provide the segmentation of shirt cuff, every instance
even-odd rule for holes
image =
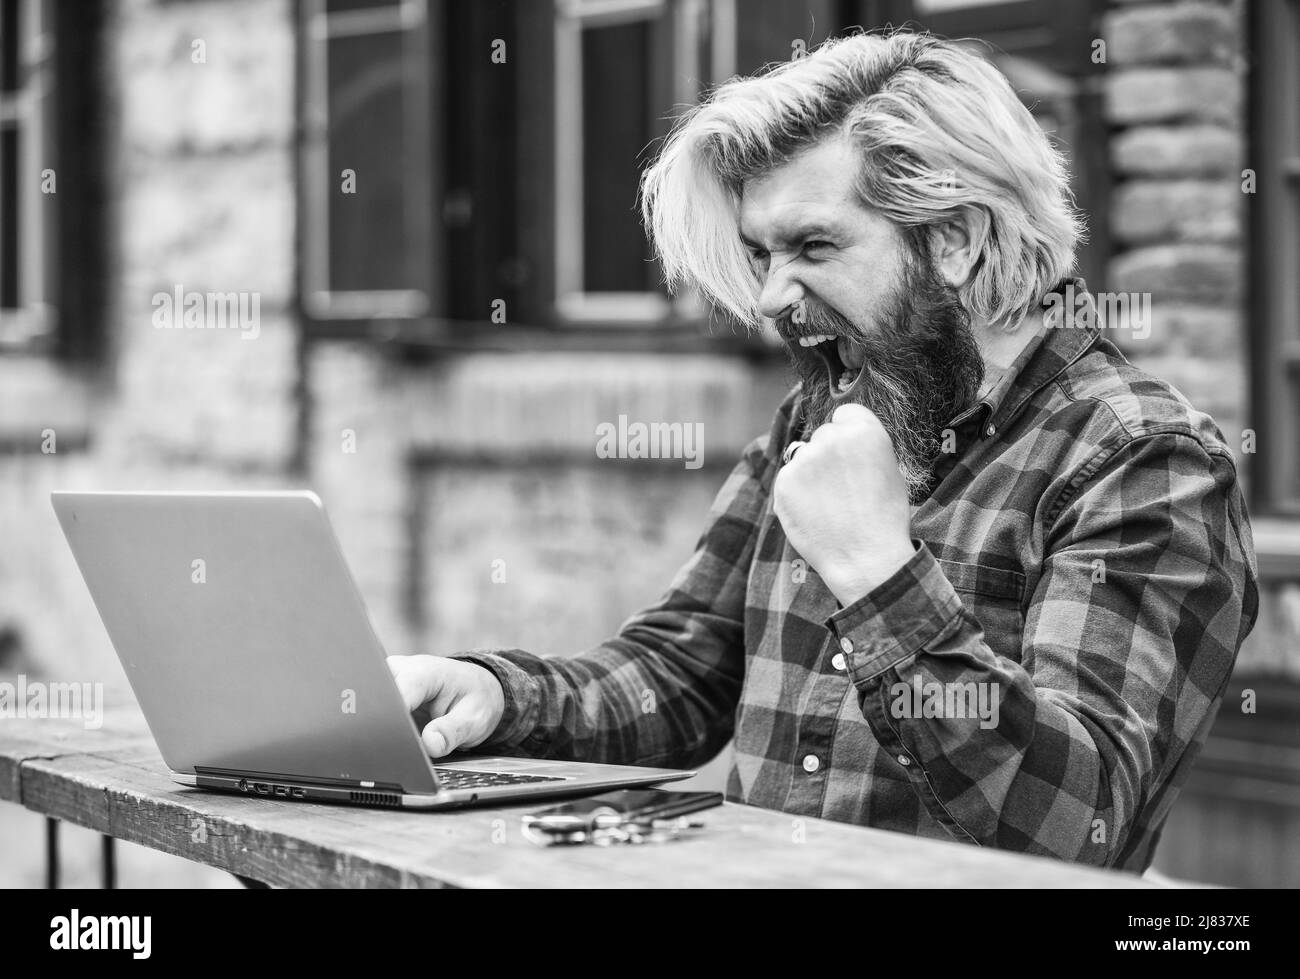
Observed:
[[[915,553],[901,568],[865,596],[833,614],[826,620],[826,626],[838,640],[850,676],[856,683],[873,679],[947,634],[960,619],[963,605],[938,563],[924,543],[914,540]]]
[[[501,748],[519,746],[535,729],[539,723],[540,705],[536,678],[508,658],[507,653],[466,652],[453,654],[448,657],[475,664],[490,671],[502,686],[505,704],[501,719],[489,737],[476,748],[490,747]]]

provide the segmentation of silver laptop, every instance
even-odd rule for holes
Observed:
[[[307,492],[177,493],[54,492],[51,502],[158,747],[175,780],[185,785],[282,799],[435,809],[648,785],[691,777],[690,771],[499,757],[452,756],[431,763],[394,680],[318,496]]]

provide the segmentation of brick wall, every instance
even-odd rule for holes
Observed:
[[[403,649],[443,652],[496,642],[547,652],[572,653],[608,635],[637,605],[657,598],[692,548],[712,497],[748,440],[764,431],[787,383],[784,369],[756,371],[743,361],[691,356],[546,353],[460,356],[425,366],[406,365],[366,345],[330,343],[311,346],[308,373],[313,412],[309,456],[313,484],[326,503],[381,633]],[[688,470],[681,460],[598,459],[596,426],[622,414],[632,420],[698,423],[703,428],[703,467]]]
[[[1110,145],[1115,185],[1108,222],[1115,247],[1108,268],[1108,290],[1152,293],[1153,322],[1146,340],[1129,339],[1125,348],[1136,362],[1173,383],[1197,405],[1213,415],[1233,445],[1239,445],[1246,407],[1246,349],[1242,311],[1243,279],[1242,256],[1244,201],[1240,186],[1244,138],[1242,127],[1243,87],[1240,16],[1232,4],[1197,2],[1116,4],[1105,19],[1103,36],[1107,43],[1106,118],[1116,129]]]
[[[1152,294],[1152,326],[1145,340],[1118,329],[1113,336],[1136,363],[1171,382],[1197,406],[1213,415],[1237,456],[1240,471],[1249,483],[1252,453],[1243,450],[1242,430],[1251,428],[1249,416],[1245,222],[1247,200],[1242,171],[1246,168],[1244,11],[1240,3],[1185,1],[1113,3],[1103,25],[1107,48],[1105,106],[1113,131],[1110,147],[1115,184],[1108,221],[1114,247],[1108,268],[1107,290]],[[1268,581],[1259,624],[1240,657],[1241,671],[1300,678],[1300,588],[1291,582]],[[1270,529],[1262,522],[1255,535],[1258,546],[1269,547]]]
[[[0,458],[0,625],[18,668],[121,685],[121,672],[52,513],[47,495],[52,488],[218,489],[282,486],[294,451],[296,426],[297,334],[290,312],[293,289],[293,72],[294,42],[290,0],[167,3],[123,0],[112,5],[106,32],[111,143],[107,151],[113,194],[110,222],[111,300],[105,311],[112,355],[102,369],[86,373],[9,358],[0,361],[0,441],[12,449]],[[252,341],[232,330],[155,330],[153,296],[181,285],[186,291],[256,293],[260,298],[260,334]],[[56,431],[56,453],[40,452],[42,430]],[[194,61],[194,41],[203,41],[204,62]]]

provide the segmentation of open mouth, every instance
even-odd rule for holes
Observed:
[[[830,398],[837,404],[852,399],[857,391],[866,372],[865,350],[858,344],[844,337],[825,334],[818,334],[793,338],[799,347],[817,355],[825,362]]]

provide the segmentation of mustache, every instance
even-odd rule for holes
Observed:
[[[779,336],[788,342],[795,341],[801,337],[822,334],[831,334],[855,340],[865,340],[868,336],[847,318],[831,307],[820,302],[804,300],[797,308],[784,313],[773,322]]]
[[[837,310],[821,302],[805,301],[802,312],[784,314],[776,323],[777,332],[789,341],[797,341],[798,337],[826,334],[847,339],[865,349],[867,362],[872,372],[909,380],[918,385],[936,384],[941,389],[952,382],[954,373],[959,376],[961,388],[970,389],[971,379],[960,375],[968,374],[972,358],[979,362],[979,378],[973,383],[976,388],[983,378],[982,361],[975,350],[968,314],[957,301],[932,288],[922,288],[898,297],[875,320],[873,329],[868,333]],[[973,391],[959,391],[973,398]]]

